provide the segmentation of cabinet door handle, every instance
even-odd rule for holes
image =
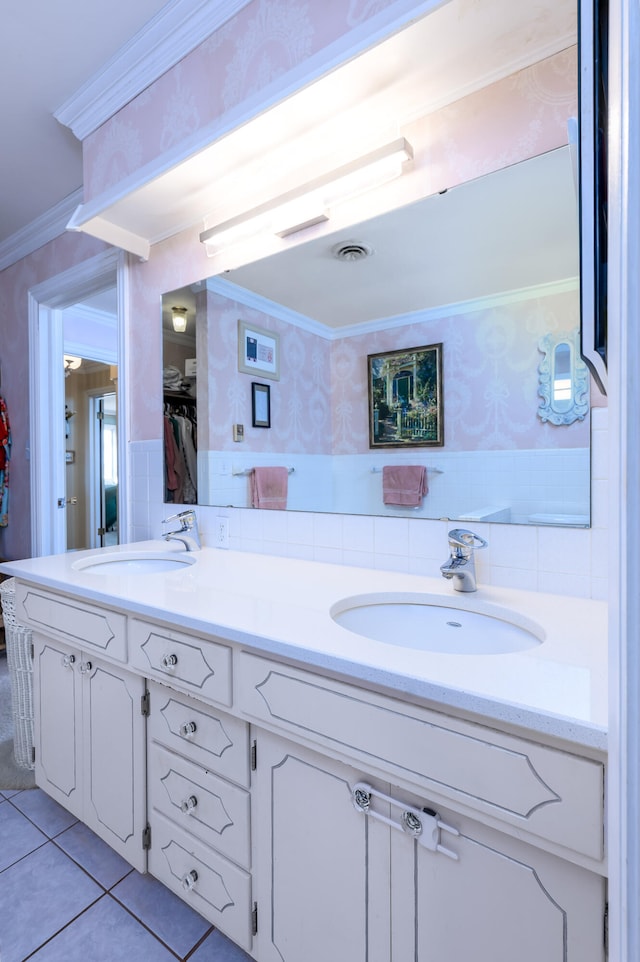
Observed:
[[[179,732],[181,736],[186,738],[192,736],[197,730],[197,726],[194,721],[190,721],[185,723],[180,726]]]
[[[195,809],[198,803],[196,795],[192,795],[182,800],[180,806],[181,812],[186,815],[191,814]]]
[[[178,658],[176,654],[172,653],[163,656],[162,661],[162,667],[166,669],[172,669],[176,666],[178,662]]]
[[[198,878],[198,873],[194,870],[192,870],[182,877],[182,886],[185,891],[190,891],[194,889],[196,883]]]
[[[92,669],[92,664],[89,660],[85,662],[81,662],[79,670],[82,674],[90,672]]]
[[[67,654],[62,656],[61,662],[63,667],[67,668],[71,668],[75,662],[75,656],[72,654]]]
[[[436,811],[429,809],[420,809],[414,808],[375,789],[367,783],[359,782],[352,788],[352,800],[356,810],[407,834],[424,847],[458,861],[459,856],[453,851],[440,844],[440,836],[441,830],[458,837],[460,833],[455,828],[443,822]],[[393,820],[371,809],[371,796],[375,796],[401,810],[399,820]]]

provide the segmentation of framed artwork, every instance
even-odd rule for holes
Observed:
[[[252,425],[255,427],[270,428],[270,389],[269,385],[252,382]]]
[[[369,444],[370,448],[392,447],[444,446],[444,420],[442,378],[442,343],[368,355]]]
[[[277,333],[265,330],[242,320],[238,320],[238,347],[239,351],[238,364],[238,370],[243,373],[258,374],[263,377],[279,381],[280,360],[279,337]]]

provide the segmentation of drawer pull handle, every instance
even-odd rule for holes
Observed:
[[[75,656],[72,654],[67,654],[62,656],[62,666],[65,668],[71,668],[75,662]]]
[[[180,805],[181,812],[186,815],[191,814],[195,809],[197,805],[197,796],[192,795],[187,798],[183,799]]]
[[[90,672],[92,668],[92,663],[89,661],[85,662],[81,662],[80,667],[80,673],[84,674]]]
[[[163,656],[162,660],[162,664],[163,668],[167,669],[171,669],[175,667],[178,663],[178,659],[177,655],[172,653]]]
[[[181,736],[187,738],[193,735],[197,730],[197,726],[194,721],[190,721],[181,725],[179,731]]]
[[[437,813],[431,809],[416,809],[373,788],[365,782],[359,782],[352,788],[352,800],[356,810],[405,833],[416,840],[419,844],[431,851],[445,855],[451,859],[458,860],[458,855],[453,851],[440,844],[440,833],[443,831],[459,837],[459,832],[453,827],[441,821]],[[370,809],[373,795],[401,810],[400,818],[396,821]]]
[[[198,878],[198,873],[194,870],[190,870],[182,879],[182,886],[185,891],[190,891],[194,889],[196,883]]]

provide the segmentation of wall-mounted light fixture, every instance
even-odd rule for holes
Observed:
[[[77,370],[81,366],[82,358],[75,356],[64,354],[64,371],[65,377],[68,377],[72,372]]]
[[[172,322],[173,328],[176,333],[185,333],[187,326],[187,308],[181,307],[172,307]]]
[[[269,232],[283,237],[329,219],[329,207],[349,198],[383,184],[401,175],[404,163],[413,158],[413,150],[407,140],[401,137],[375,150],[274,198],[233,218],[210,227],[199,234],[209,256],[242,239],[260,232]]]

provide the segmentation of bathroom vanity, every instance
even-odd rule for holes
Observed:
[[[606,762],[606,607],[602,603],[482,587],[472,597],[458,598],[441,580],[204,548],[190,565],[145,573],[144,555],[178,561],[182,546],[151,542],[99,552],[121,562],[104,568],[89,551],[4,565],[16,579],[17,617],[33,630],[37,784],[142,871],[148,870],[260,962],[318,962],[345,958],[367,962],[439,962],[472,958],[500,962],[602,962],[606,956],[605,766]],[[407,646],[401,636],[382,643],[338,625],[334,615],[348,604],[420,596],[446,609],[449,624],[463,624],[468,611],[534,632],[534,642],[524,650],[495,654],[452,654]]]

